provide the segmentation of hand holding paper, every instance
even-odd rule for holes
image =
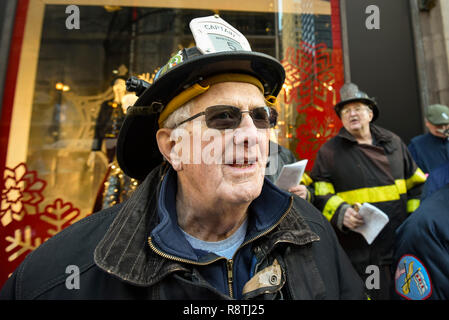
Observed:
[[[389,221],[388,216],[382,211],[376,207],[368,203],[364,203],[359,210],[359,214],[363,217],[365,223],[357,228],[353,229],[353,231],[357,232],[363,235],[368,243],[371,244]]]
[[[299,185],[300,182],[305,170],[308,160],[306,159],[288,165],[284,165],[278,178],[275,184],[279,188],[287,191],[291,188],[295,186]]]

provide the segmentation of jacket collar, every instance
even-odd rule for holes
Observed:
[[[177,223],[176,203],[177,181],[176,173],[172,168],[168,172],[161,185],[158,201],[158,214],[160,222],[151,233],[151,240],[153,245],[163,252],[179,258],[196,262],[205,263],[212,258],[206,255],[198,256],[199,252],[195,252],[186,240]],[[249,226],[245,241],[258,236],[258,234],[262,233],[278,222],[281,218],[288,210],[290,202],[290,195],[274,186],[271,182],[266,181],[263,186],[260,196],[253,201],[249,208]]]
[[[180,231],[176,221],[176,215],[170,206],[174,198],[174,193],[170,194],[169,190],[176,181],[176,174],[164,164],[153,170],[136,190],[128,201],[124,203],[105,235],[96,248],[94,254],[95,263],[103,270],[123,280],[139,286],[148,286],[154,284],[170,273],[179,270],[187,270],[187,266],[179,261],[189,260],[202,262],[186,241],[181,244],[184,251],[177,249],[181,241],[177,236]],[[318,236],[312,232],[299,213],[292,217],[292,198],[266,179],[261,194],[250,206],[253,215],[252,226],[249,236],[255,238],[270,233],[265,242],[267,252],[278,243],[284,241],[299,245],[318,240]],[[150,249],[149,240],[150,234],[152,239],[158,248]],[[275,212],[266,209],[278,207]],[[171,241],[176,238],[176,247]],[[182,258],[173,260],[172,256]],[[273,227],[278,223],[277,228]]]
[[[371,123],[370,126],[370,130],[373,137],[377,144],[383,147],[390,154],[395,148],[393,143],[392,143],[394,135],[389,131]],[[357,144],[357,141],[354,136],[350,133],[343,127],[342,127],[339,132],[337,136],[344,139],[352,142]]]

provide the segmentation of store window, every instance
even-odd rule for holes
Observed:
[[[15,83],[4,89],[8,97],[2,107],[2,138],[5,143],[0,146],[0,160],[4,170],[0,217],[0,286],[25,257],[30,252],[66,227],[87,216],[104,205],[122,201],[131,193],[138,182],[118,176],[113,181],[114,165],[114,142],[127,107],[136,97],[124,90],[124,79],[132,75],[139,76],[151,82],[159,67],[181,48],[195,45],[188,24],[193,18],[217,13],[246,36],[253,50],[266,53],[280,60],[286,69],[287,77],[278,101],[279,123],[272,136],[282,145],[293,151],[299,159],[309,159],[309,171],[318,148],[338,131],[339,125],[332,109],[343,81],[339,7],[339,0],[301,0],[201,1],[202,5],[195,1],[155,1],[124,0],[116,7],[117,1],[84,1],[20,0],[18,9],[11,52],[20,53],[11,56],[7,81]],[[77,9],[79,25],[73,15]]]

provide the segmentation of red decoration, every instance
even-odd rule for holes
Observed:
[[[20,60],[25,29],[26,18],[29,4],[29,0],[18,0],[16,12],[14,21],[14,25],[8,59],[7,69],[4,88],[0,122],[0,145],[2,146],[0,149],[0,168],[4,168],[6,161],[6,154],[8,149],[7,147],[9,139],[11,118],[12,118],[12,111],[13,107]],[[1,180],[4,177],[0,177]]]
[[[3,227],[8,226],[13,220],[22,221],[25,215],[33,215],[37,213],[39,204],[43,201],[43,196],[42,192],[46,185],[45,181],[38,179],[35,171],[28,171],[26,164],[23,163],[18,165],[13,169],[6,168],[4,172],[4,187],[1,194],[0,221]]]
[[[80,210],[76,208],[75,209],[71,203],[64,203],[62,199],[59,198],[54,201],[55,202],[51,205],[46,206],[43,214],[40,218],[41,220],[46,222],[54,227],[54,228],[47,231],[50,236],[54,235],[66,227],[70,225],[71,221],[72,221],[80,214]]]
[[[81,211],[70,203],[58,198],[42,210],[42,204],[45,200],[44,193],[47,182],[39,178],[36,171],[30,171],[25,163],[21,163],[14,168],[5,168],[3,178],[4,184],[1,193],[0,222],[0,288],[4,283],[10,274],[16,269],[26,256],[29,253],[51,237],[76,221]]]
[[[295,122],[297,143],[296,151],[300,159],[308,159],[307,170],[311,170],[313,166],[317,152],[324,143],[337,134],[341,127],[341,122],[332,107],[340,100],[339,91],[344,83],[343,60],[341,46],[340,15],[339,0],[331,0],[332,48],[328,48],[323,42],[314,46],[302,40],[296,48],[290,47],[286,49],[282,63],[286,71],[286,80],[284,86],[284,103],[290,105],[295,108],[298,114]]]

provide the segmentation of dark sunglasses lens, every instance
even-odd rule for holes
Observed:
[[[271,128],[275,126],[277,121],[277,112],[275,109],[268,107],[259,107],[252,109],[250,113],[254,123],[257,128],[262,129]]]
[[[239,108],[231,106],[214,106],[206,109],[205,114],[206,125],[210,128],[219,129],[219,130],[228,129],[232,129],[237,128],[240,123],[242,115]]]

